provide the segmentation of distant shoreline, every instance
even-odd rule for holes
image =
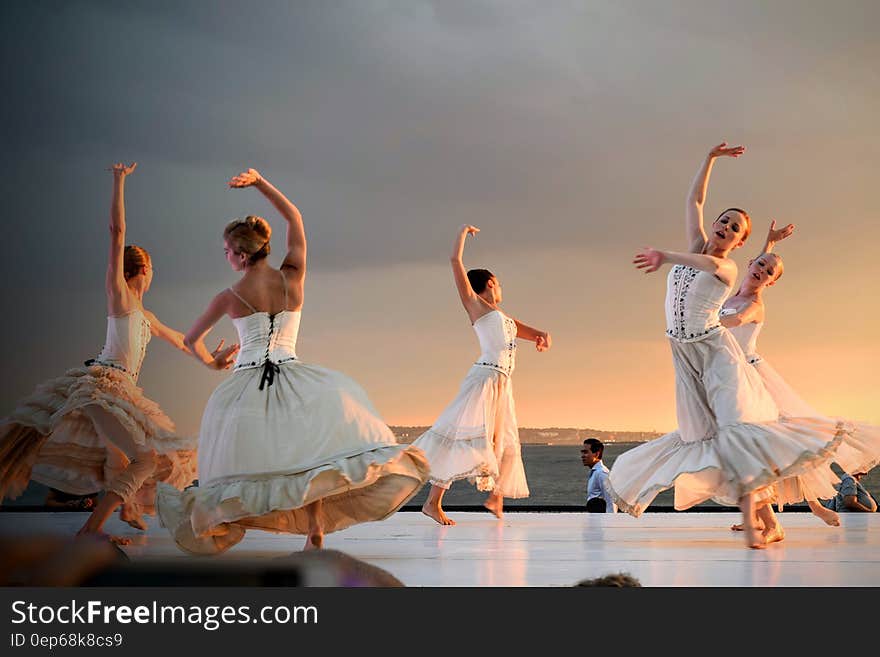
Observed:
[[[658,432],[611,431],[586,428],[582,429],[567,427],[532,428],[520,427],[519,432],[521,444],[538,445],[567,446],[580,445],[585,438],[594,437],[607,443],[634,443],[647,442],[663,435]],[[431,427],[425,426],[414,426],[390,425],[391,429],[400,442],[409,443],[415,440]]]

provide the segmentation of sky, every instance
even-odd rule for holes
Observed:
[[[465,266],[489,268],[503,281],[506,313],[553,334],[553,350],[540,354],[521,341],[514,378],[519,425],[667,431],[675,427],[673,374],[663,317],[665,273],[646,276],[632,267],[632,255],[642,245],[684,251],[684,198],[705,151],[722,140],[748,147],[742,158],[717,162],[709,190],[707,217],[731,206],[745,207],[755,220],[753,239],[734,255],[741,269],[758,251],[770,219],[797,224],[795,235],[778,248],[786,261],[785,276],[767,295],[767,322],[760,341],[761,353],[807,400],[827,414],[880,423],[877,256],[880,59],[880,4],[871,1],[633,2],[352,0],[348,2],[48,2],[2,4],[2,175],[6,238],[0,263],[5,320],[0,327],[0,406],[8,411],[37,384],[99,353],[105,334],[104,278],[112,161],[140,163],[126,184],[128,240],[151,251],[156,276],[144,304],[172,327],[185,331],[217,292],[237,280],[222,255],[222,228],[232,217],[263,214],[276,230],[274,266],[283,258],[283,222],[256,190],[228,190],[225,181],[246,167],[256,168],[301,207],[309,241],[309,273],[298,353],[303,360],[343,371],[363,385],[388,424],[430,424],[452,398],[479,349],[454,288],[447,258],[459,224],[474,223],[482,232],[466,245]],[[185,433],[196,433],[206,399],[223,377],[153,339],[139,381]],[[234,340],[234,328],[224,319],[209,337]]]

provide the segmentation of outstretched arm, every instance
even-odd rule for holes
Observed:
[[[136,169],[137,163],[132,163],[127,166],[120,162],[112,165],[108,170],[113,172],[113,188],[109,223],[110,243],[105,283],[111,314],[126,310],[119,307],[125,299],[124,252],[126,233],[125,207],[124,200],[124,185],[126,177]]]
[[[517,337],[523,339],[535,342],[536,348],[539,352],[547,351],[552,347],[552,340],[549,332],[539,330],[523,323],[518,320],[514,319],[517,327]]]
[[[728,285],[732,285],[735,280],[737,272],[735,263],[730,259],[695,253],[683,253],[668,251],[661,251],[648,247],[640,250],[636,255],[633,261],[638,269],[643,269],[645,274],[657,271],[665,263],[686,265],[712,274]]]
[[[255,169],[251,168],[231,179],[229,183],[229,187],[240,188],[253,186],[261,192],[279,212],[287,223],[287,252],[281,267],[294,272],[301,281],[305,276],[306,268],[306,237],[301,213],[295,205],[280,191],[269,182]]]
[[[191,354],[209,368],[219,370],[227,369],[232,366],[235,356],[239,349],[239,345],[235,344],[225,349],[221,349],[225,341],[221,340],[214,352],[209,352],[204,343],[204,338],[217,322],[227,313],[229,292],[225,291],[216,295],[205,311],[196,321],[183,338],[183,344]]]
[[[462,259],[465,241],[469,235],[476,235],[481,229],[468,224],[463,224],[458,230],[450,259],[455,284],[462,303],[472,323],[486,312],[487,304],[475,293],[468,278]]]
[[[795,225],[791,223],[782,228],[777,230],[775,220],[771,220],[771,225],[770,225],[763,249],[761,253],[771,253],[776,243],[777,243],[790,236],[794,231]]]
[[[710,175],[716,158],[723,156],[737,158],[745,151],[745,147],[741,146],[728,147],[725,141],[711,149],[704,159],[693,180],[686,200],[686,237],[689,251],[693,253],[701,252],[707,240],[707,236],[703,224],[703,210],[707,192]]]

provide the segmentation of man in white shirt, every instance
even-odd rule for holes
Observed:
[[[608,481],[608,475],[609,471],[602,461],[602,457],[604,450],[604,444],[596,438],[589,438],[584,440],[581,452],[581,459],[584,466],[590,468],[590,472],[587,483],[586,499],[588,512],[614,513],[618,510],[612,498]]]

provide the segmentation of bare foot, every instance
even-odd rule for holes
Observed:
[[[784,540],[785,536],[784,531],[778,524],[776,527],[765,529],[762,533],[764,540],[767,545],[777,542],[780,542]]]
[[[735,524],[730,527],[730,531],[744,531],[744,526],[741,522],[740,524]],[[763,530],[764,528],[763,522],[759,520],[754,527],[758,530]]]
[[[446,515],[442,508],[438,506],[430,505],[426,502],[421,509],[423,513],[437,522],[442,525],[454,526],[456,523]]]
[[[76,537],[87,537],[99,540],[105,540],[112,544],[122,546],[131,544],[131,539],[127,537],[117,536],[110,535],[102,531],[87,531],[84,527],[76,533]]]
[[[306,543],[303,551],[315,550],[323,548],[323,540],[324,536],[322,530],[312,530],[307,537]]]
[[[767,547],[763,536],[756,528],[744,528],[744,532],[745,534],[747,547],[753,549],[763,549]]]
[[[828,525],[831,526],[840,526],[840,518],[838,513],[821,505],[815,505],[815,507],[811,506],[811,511]]]
[[[500,519],[503,517],[503,497],[497,496],[491,496],[485,501],[483,506]]]
[[[120,508],[119,516],[121,520],[125,522],[134,528],[142,531],[146,531],[148,527],[141,514],[134,509],[134,508],[127,505],[122,505]]]

